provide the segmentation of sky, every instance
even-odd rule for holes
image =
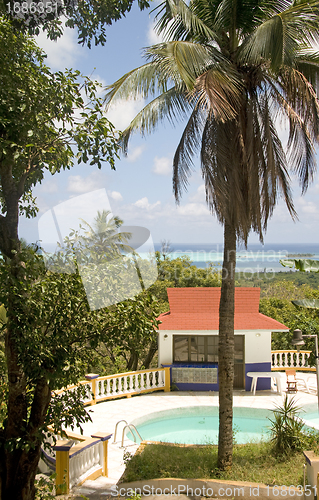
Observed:
[[[77,216],[74,207],[81,205],[81,198],[76,198],[104,188],[109,204],[106,208],[123,220],[125,225],[145,227],[150,231],[155,244],[168,239],[175,247],[178,243],[191,244],[221,244],[223,240],[223,229],[206,206],[204,185],[200,173],[199,162],[195,162],[195,167],[187,191],[183,195],[180,204],[176,205],[172,190],[172,159],[182,133],[184,122],[179,123],[174,127],[166,121],[159,125],[153,134],[143,138],[137,134],[132,137],[127,155],[116,162],[116,171],[112,171],[106,162],[101,170],[87,165],[76,165],[70,170],[53,175],[46,174],[41,185],[35,187],[33,193],[36,197],[39,210],[38,218],[31,220],[20,219],[19,235],[31,243],[45,238],[38,230],[40,218],[58,204],[69,202],[64,206],[73,207],[73,217],[70,226],[74,228],[75,220],[82,218],[87,220],[83,204]],[[58,42],[50,42],[43,32],[35,39],[47,54],[47,64],[55,71],[71,68],[79,70],[106,85],[111,84],[127,72],[143,63],[143,48],[156,43],[158,39],[153,29],[153,18],[149,11],[141,11],[134,5],[131,12],[107,29],[107,41],[104,47],[87,48],[77,44],[77,32],[68,28]],[[293,222],[283,202],[279,202],[269,223],[264,241],[267,245],[289,243],[319,244],[318,224],[319,220],[319,178],[317,174],[306,195],[302,196],[297,179],[291,178],[295,206],[299,218],[298,222]],[[120,103],[106,115],[119,130],[125,128],[144,104],[141,100]],[[248,243],[258,243],[258,237],[252,233]],[[89,198],[94,199],[94,194]]]

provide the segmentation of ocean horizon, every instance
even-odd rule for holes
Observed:
[[[304,258],[319,259],[319,244],[291,243],[279,243],[275,244],[249,244],[246,249],[243,245],[237,249],[236,270],[243,272],[286,272],[291,270],[281,265],[279,261],[286,258]],[[168,255],[173,259],[187,255],[194,265],[200,268],[204,268],[211,264],[218,269],[221,268],[223,259],[223,244],[208,244],[178,243],[170,242],[171,253]],[[162,248],[160,243],[154,244],[155,250],[159,250]]]

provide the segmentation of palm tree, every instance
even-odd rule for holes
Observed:
[[[128,232],[119,232],[120,227],[123,225],[123,221],[117,216],[112,216],[111,212],[106,210],[97,211],[97,214],[92,225],[82,219],[81,220],[84,225],[85,230],[85,243],[86,251],[90,248],[90,254],[94,255],[94,261],[105,260],[112,260],[115,258],[121,257],[123,253],[129,253],[134,252],[134,249],[128,245],[128,240],[131,238],[132,234]]]
[[[192,170],[194,157],[199,153],[206,192],[207,203],[224,227],[224,255],[219,320],[219,449],[218,464],[221,469],[232,465],[232,406],[234,339],[234,274],[236,262],[236,243],[240,240],[246,244],[250,230],[255,231],[263,242],[263,234],[279,197],[283,197],[291,217],[296,217],[291,194],[288,170],[298,175],[304,193],[313,176],[315,168],[314,145],[318,142],[319,106],[316,95],[319,79],[319,55],[311,46],[319,39],[318,0],[190,0],[189,5],[180,0],[167,0],[158,8],[156,29],[164,38],[164,42],[145,49],[146,64],[131,71],[107,88],[106,101],[108,107],[118,99],[144,97],[153,98],[132,121],[122,135],[122,145],[125,152],[131,135],[135,130],[145,134],[153,131],[158,123],[167,117],[171,122],[185,116],[188,120],[173,160],[173,186],[175,197],[179,201]],[[288,144],[285,150],[275,127],[279,120],[284,120],[289,130]]]

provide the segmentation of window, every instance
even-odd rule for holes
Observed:
[[[196,363],[211,362],[215,363],[218,362],[218,336],[207,336],[197,335],[195,336],[173,335],[173,358],[174,362],[186,362]]]

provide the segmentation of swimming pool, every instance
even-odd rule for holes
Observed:
[[[312,427],[318,430],[319,430],[319,417],[318,404],[312,404],[310,405],[304,405],[304,406],[300,412],[299,416],[303,419],[305,423],[308,427]]]
[[[218,444],[218,428],[219,422],[218,415],[219,407],[207,406],[179,408],[153,413],[130,422],[135,425],[143,440],[147,440],[176,443],[185,444]],[[235,407],[233,410],[234,419],[233,420],[234,436],[237,443],[241,444],[253,441],[259,441],[268,439],[270,423],[268,419],[273,414],[270,410],[251,408],[241,408]],[[129,432],[126,436],[133,440],[132,434]]]

